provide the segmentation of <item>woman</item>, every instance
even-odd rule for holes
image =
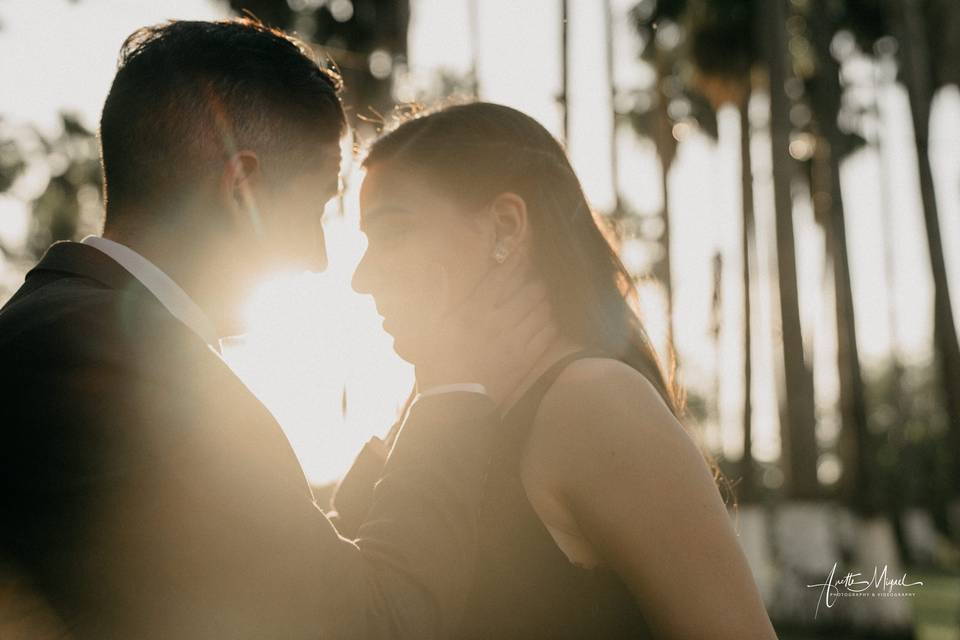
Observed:
[[[559,143],[533,119],[507,106],[476,103],[451,107],[408,120],[373,144],[363,164],[367,172],[361,191],[361,221],[370,244],[354,276],[353,288],[373,296],[398,354],[415,365],[419,384],[438,358],[457,356],[431,351],[432,319],[465,297],[490,269],[515,268],[518,282],[531,274],[545,283],[560,335],[529,370],[524,382],[502,404],[504,430],[490,465],[487,490],[480,514],[480,552],[473,588],[456,638],[776,638],[707,462],[679,420],[681,410],[677,392],[661,368],[630,300],[636,298],[631,279],[592,216],[579,183]],[[363,512],[362,470],[372,458],[369,448],[339,492],[335,507],[345,514]]]

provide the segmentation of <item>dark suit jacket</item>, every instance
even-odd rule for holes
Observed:
[[[129,273],[95,248],[75,243],[54,244],[0,313],[0,531],[3,556],[35,584],[77,638],[441,638],[455,623],[472,576],[477,513],[491,437],[498,419],[492,401],[478,394],[456,393],[424,398],[411,408],[355,540],[342,537],[313,501],[299,464],[276,421],[211,349],[173,316]]]

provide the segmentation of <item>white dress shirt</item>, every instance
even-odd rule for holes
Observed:
[[[204,312],[176,282],[149,260],[123,244],[101,237],[91,235],[84,238],[81,242],[99,250],[119,264],[155,296],[171,314],[191,329],[216,351],[220,353],[220,341],[213,324]]]

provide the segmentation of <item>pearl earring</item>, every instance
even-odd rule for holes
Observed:
[[[493,258],[498,264],[503,264],[506,260],[509,254],[509,249],[501,242],[497,242],[494,249]]]

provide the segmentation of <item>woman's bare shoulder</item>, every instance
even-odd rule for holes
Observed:
[[[626,424],[635,430],[642,424],[661,421],[674,417],[664,399],[649,378],[628,364],[612,358],[593,357],[576,360],[565,368],[544,396],[535,421],[539,424],[554,424],[558,430],[566,425],[583,426],[584,420],[596,429],[617,428]]]
[[[672,412],[656,387],[646,376],[624,362],[610,358],[584,358],[575,361],[565,368],[545,395],[535,419],[526,451],[527,466],[545,481],[554,478],[556,484],[576,481],[597,473],[636,475],[639,468],[656,469],[680,449],[689,451],[697,448],[690,435]]]

